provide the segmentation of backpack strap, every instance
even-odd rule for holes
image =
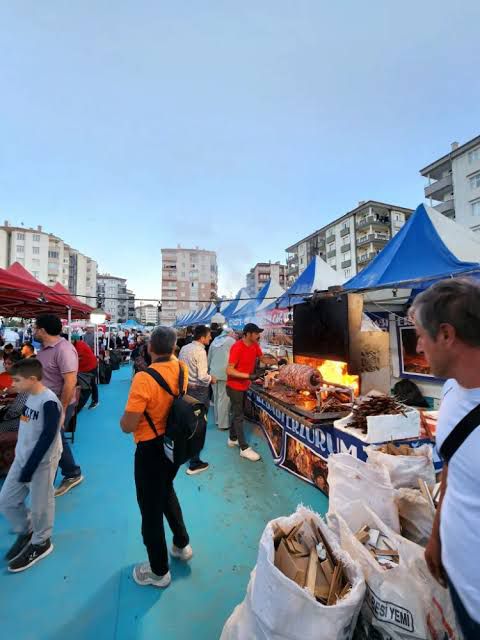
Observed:
[[[447,437],[440,448],[440,452],[447,465],[456,452],[470,435],[480,424],[480,405],[477,405],[457,424]]]
[[[184,396],[186,392],[186,388],[184,388],[184,369],[181,363],[179,361],[179,380],[178,384],[179,392],[179,396],[177,397],[181,397]]]
[[[173,397],[177,397],[171,390],[168,384],[162,376],[154,368],[149,367],[143,371],[151,376],[163,390]],[[144,415],[147,422],[157,437],[159,436],[158,432],[153,421],[147,411],[144,411]]]

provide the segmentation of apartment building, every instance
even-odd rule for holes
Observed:
[[[97,279],[97,294],[98,302],[105,312],[110,315],[112,323],[122,323],[126,322],[128,318],[129,298],[127,291],[126,279],[106,274],[98,274]]]
[[[287,248],[287,277],[289,285],[300,275],[315,255],[319,256],[334,269],[339,272],[344,280],[351,278],[368,265],[387,243],[401,228],[414,210],[394,205],[370,200],[360,202],[357,207],[293,245]]]
[[[287,284],[287,266],[278,261],[274,263],[270,262],[266,263],[257,263],[249,272],[246,276],[246,288],[250,296],[254,296],[260,291],[267,281],[271,279],[277,282],[285,289]]]
[[[136,307],[136,317],[139,323],[143,325],[159,325],[159,315],[158,306],[153,304],[147,304]]]
[[[136,320],[137,316],[136,317],[135,299],[135,295],[133,291],[127,289],[128,303],[128,320]]]
[[[202,250],[198,248],[192,249],[182,248],[179,244],[176,249],[162,249],[162,311],[160,315],[160,323],[172,326],[177,315],[197,308],[205,301],[216,299],[217,294],[218,274],[216,252]]]
[[[446,216],[475,231],[480,231],[480,135],[462,145],[457,142],[452,143],[450,152],[419,171],[429,181],[425,189],[425,196],[433,207]]]
[[[5,220],[4,225],[0,227],[0,267],[6,268],[15,262],[19,262],[36,278],[45,284],[52,285],[59,282],[73,294],[89,304],[95,306],[97,262],[72,247],[56,236],[46,232],[39,225],[36,229],[21,227],[15,227]]]

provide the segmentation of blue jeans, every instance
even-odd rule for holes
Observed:
[[[449,589],[458,624],[462,631],[465,640],[479,640],[480,636],[480,623],[479,623],[472,619],[467,611],[450,579],[448,580]]]
[[[65,437],[64,429],[61,429],[61,434],[63,449],[59,464],[62,474],[64,478],[74,478],[81,475],[81,469],[75,462],[70,446]],[[65,424],[70,420],[74,407],[71,405],[67,410],[65,420]]]

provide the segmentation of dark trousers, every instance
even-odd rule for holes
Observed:
[[[65,437],[64,429],[61,429],[61,434],[63,449],[59,464],[62,474],[64,478],[74,478],[81,475],[81,468],[76,464],[69,444]],[[64,424],[68,424],[72,417],[75,410],[75,405],[70,405],[66,411],[65,422]]]
[[[167,547],[165,538],[164,521],[165,515],[173,535],[173,544],[181,549],[189,544],[189,537],[185,526],[181,509],[173,484],[178,468],[167,459],[163,450],[163,438],[138,443],[135,454],[135,480],[138,504],[141,512],[142,520],[142,535],[147,552],[152,572],[159,576],[165,575],[169,568]]]
[[[205,408],[205,418],[208,422],[208,413],[210,405],[210,386],[200,385],[188,385],[187,394],[196,399],[200,402],[204,404]],[[200,460],[200,454],[203,449],[205,443],[206,435],[206,429],[205,429],[203,441],[200,452],[199,454],[190,460],[189,466],[194,467]]]
[[[92,403],[98,403],[98,397],[97,375],[98,373],[97,368],[85,373],[88,373],[91,377],[90,384],[90,388],[82,389],[80,396],[78,405],[77,410],[77,414],[83,409],[91,394]]]
[[[464,640],[479,640],[480,636],[480,623],[472,619],[462,602],[455,588],[450,580],[448,580],[449,588],[450,593],[457,620],[463,634]]]
[[[244,428],[244,402],[245,392],[227,387],[227,394],[230,399],[231,405],[231,415],[232,417],[230,429],[230,440],[238,440],[240,448],[243,450],[249,447],[245,437]]]

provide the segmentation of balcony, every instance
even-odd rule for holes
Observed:
[[[384,227],[390,227],[390,221],[388,215],[382,216],[373,215],[369,215],[358,219],[356,225],[356,229],[359,230],[367,227],[371,225],[379,226]]]
[[[376,243],[386,244],[390,240],[390,236],[387,234],[376,233],[372,233],[357,239],[357,246],[362,246],[371,242]]]
[[[375,258],[378,254],[380,252],[369,252],[367,253],[357,257],[357,260],[358,264],[362,264],[363,265],[369,262]]]
[[[327,244],[332,243],[330,242],[335,242],[335,238],[336,238],[334,233],[330,232],[329,235],[326,236],[326,240],[325,240]]]
[[[453,187],[452,174],[450,173],[431,184],[425,187],[425,195],[427,198],[431,198],[435,200],[444,200],[445,195],[453,193]]]
[[[454,218],[455,212],[454,199],[452,198],[450,199],[435,205],[435,209],[441,213],[449,217]]]
[[[351,260],[347,260],[341,263],[341,268],[344,269],[351,267],[352,262]]]
[[[329,259],[332,258],[336,256],[336,251],[334,248],[334,250],[327,252],[326,256],[328,260]]]
[[[350,234],[350,228],[349,226],[347,227],[342,228],[340,232],[340,236],[343,237]]]
[[[346,253],[346,252],[351,250],[351,243],[349,243],[341,246],[341,249],[340,249],[342,253]]]

